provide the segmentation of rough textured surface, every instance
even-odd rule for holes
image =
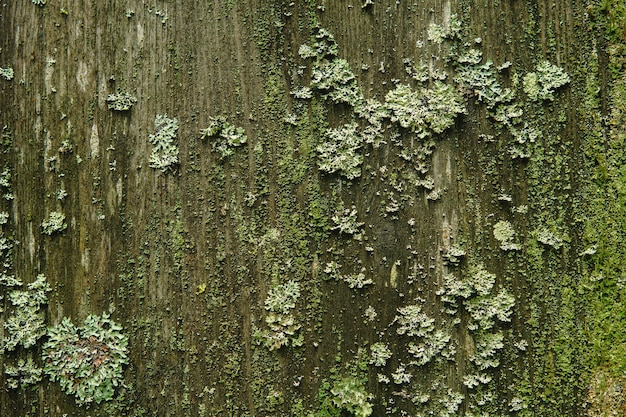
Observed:
[[[2,225],[2,238],[14,239],[14,247],[1,252],[12,274],[26,283],[44,273],[52,287],[46,312],[48,326],[58,325],[66,316],[76,323],[108,311],[129,337],[129,363],[115,401],[81,408],[52,381],[36,381],[41,346],[0,354],[0,416],[136,416],[371,415],[460,414],[568,416],[613,412],[624,385],[626,341],[624,317],[626,188],[624,184],[626,13],[617,1],[338,1],[90,1],[46,4],[1,0],[0,5],[0,67],[13,69],[13,79],[0,79],[1,164],[9,170],[0,179],[8,221]],[[359,101],[326,99],[311,87],[312,65],[297,52],[311,43],[321,27],[333,34],[347,86],[358,85],[365,99],[381,102],[399,84],[420,88],[453,85],[465,99],[441,128],[426,139],[392,122],[381,103],[377,118],[351,106]],[[356,122],[366,138],[348,177],[318,170],[318,148],[329,130]],[[480,50],[490,82],[479,84],[516,91],[489,104],[452,80],[463,71],[445,57],[470,47]],[[156,116],[165,114],[177,120],[178,165],[168,174],[149,167]],[[551,89],[549,100],[523,95],[523,78],[545,61],[569,74],[569,81]],[[246,139],[223,159],[200,134],[219,115],[245,131]],[[128,111],[109,110],[106,98],[121,90],[138,99]],[[298,296],[285,298],[296,307],[265,307],[287,283],[297,283]],[[9,390],[16,367],[28,368],[36,384]],[[66,228],[47,235],[40,226],[54,213],[64,214]],[[1,324],[13,313],[8,288],[0,279]],[[507,223],[515,233],[504,250],[493,229]],[[382,364],[369,356],[374,346],[387,346],[391,354]],[[425,106],[436,109],[436,94]]]

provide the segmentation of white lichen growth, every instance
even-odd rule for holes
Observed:
[[[355,76],[346,60],[338,57],[338,50],[337,45],[332,34],[321,27],[317,32],[312,46],[306,45],[302,45],[299,49],[299,55],[304,59],[313,59],[311,74],[311,88],[322,94],[322,97],[327,98],[336,103],[345,103],[351,106],[355,107],[363,101],[363,95],[356,82]]]
[[[320,170],[329,173],[339,173],[349,179],[354,179],[361,175],[361,165],[363,161],[363,157],[360,151],[362,144],[362,139],[357,130],[357,123],[352,123],[336,129],[327,129],[324,141],[318,145],[316,149],[318,154],[317,164]]]
[[[371,353],[370,355],[370,359],[369,363],[375,366],[380,367],[384,367],[386,364],[388,359],[391,359],[392,353],[387,344],[382,342],[378,342],[371,345],[370,348]]]
[[[433,23],[428,26],[427,33],[428,40],[437,44],[442,44],[448,34],[443,26]]]
[[[49,218],[42,222],[42,233],[47,235],[51,235],[55,233],[61,232],[67,228],[67,224],[65,222],[65,216],[62,212],[54,211],[49,214]]]
[[[303,338],[299,331],[301,326],[297,321],[293,313],[298,299],[300,295],[300,287],[297,282],[290,280],[284,284],[278,285],[272,288],[268,293],[265,303],[265,308],[268,313],[265,319],[268,329],[258,333],[258,337],[262,340],[263,344],[271,350],[276,350],[284,346],[301,346],[303,342]]]
[[[397,85],[395,89],[387,93],[385,105],[390,112],[392,122],[398,122],[401,126],[414,132],[421,138],[425,138],[434,134],[439,134],[452,126],[458,114],[466,112],[462,96],[451,86],[440,81],[436,81],[432,88],[423,88],[419,90],[413,90],[408,85],[402,84]]]
[[[109,109],[122,112],[129,111],[132,107],[137,101],[136,97],[127,92],[120,92],[116,94],[109,94],[106,100]]]
[[[547,246],[549,246],[555,249],[560,249],[564,243],[563,239],[559,237],[549,230],[544,228],[537,232],[537,241]]]
[[[0,68],[0,76],[4,78],[8,81],[12,80],[14,77],[14,71],[12,68],[8,67],[9,68]]]
[[[364,223],[358,221],[358,213],[356,207],[352,205],[352,208],[342,210],[336,212],[331,219],[335,225],[330,230],[336,230],[343,234],[352,235],[360,234],[362,232],[361,227]]]
[[[267,311],[284,314],[288,313],[295,308],[298,299],[300,295],[300,287],[298,283],[292,280],[290,280],[284,284],[276,286],[269,291],[264,304]]]
[[[55,196],[57,200],[63,201],[68,195],[67,191],[64,189],[60,189],[56,192]]]
[[[373,397],[365,389],[365,383],[362,381],[352,376],[347,376],[336,380],[331,389],[333,405],[340,410],[346,410],[351,416],[358,417],[369,417],[373,412],[372,404],[368,401]]]
[[[466,252],[464,248],[459,244],[452,244],[442,249],[442,257],[444,264],[451,266],[459,266],[462,260],[462,258],[466,256]]]
[[[560,87],[570,82],[570,76],[561,68],[552,64],[548,61],[543,61],[536,66],[536,72],[528,73],[523,80],[523,87],[525,92],[532,101],[547,100],[554,101],[554,92]]]
[[[176,118],[171,119],[164,115],[157,115],[155,119],[155,133],[149,136],[149,142],[153,145],[151,154],[149,160],[149,166],[154,169],[157,169],[165,173],[172,170],[174,166],[179,163],[179,149],[177,143],[177,134],[179,126]]]
[[[496,355],[498,351],[505,347],[503,342],[504,338],[502,332],[497,332],[493,333],[489,332],[477,332],[475,339],[475,351],[469,359],[481,370],[485,370],[489,368],[497,368],[500,362]]]
[[[9,294],[9,299],[13,307],[12,314],[8,317],[4,323],[6,332],[3,349],[11,351],[20,345],[27,349],[35,345],[39,339],[46,333],[45,318],[45,314],[40,308],[48,302],[47,294],[51,289],[44,275],[40,274],[35,281],[27,285],[27,290],[12,290]]]
[[[397,367],[396,371],[391,374],[394,384],[398,385],[411,383],[410,382],[413,376],[412,373],[406,371],[406,365],[399,363],[401,364]]]
[[[44,363],[44,371],[49,377],[51,381],[58,381],[62,389],[67,393],[75,396],[76,402],[79,406],[113,400],[115,393],[115,388],[120,386],[123,381],[123,366],[128,363],[128,337],[122,331],[122,326],[112,320],[105,312],[102,316],[90,315],[85,319],[83,326],[77,328],[66,316],[58,326],[49,329],[47,342],[43,346],[42,358]]]
[[[34,385],[38,383],[42,380],[42,373],[43,371],[33,360],[31,356],[27,360],[19,359],[16,366],[6,365],[4,372],[6,376],[6,384],[9,389],[25,388],[28,386]]]
[[[354,274],[341,274],[340,271],[341,265],[334,261],[331,261],[326,264],[324,271],[327,275],[329,279],[346,282],[351,289],[360,289],[368,285],[373,284],[373,281],[369,278],[366,277],[364,273],[365,269],[362,269],[360,273]]]
[[[243,145],[247,142],[247,138],[245,131],[242,127],[236,127],[227,121],[225,117],[219,116],[215,118],[211,117],[209,126],[205,129],[201,130],[200,134],[202,139],[212,139],[212,150],[220,154],[221,159],[223,159],[235,153],[235,148]]]
[[[368,285],[372,285],[373,283],[372,279],[366,277],[363,270],[360,272],[355,274],[341,275],[340,279],[347,283],[351,289],[361,289]]]
[[[36,5],[43,6],[46,4],[46,0],[31,0],[32,3]]]
[[[509,221],[501,220],[496,223],[493,228],[493,234],[495,239],[499,241],[501,249],[506,251],[513,250],[519,250],[521,245],[514,243],[515,235],[515,231],[513,227]]]

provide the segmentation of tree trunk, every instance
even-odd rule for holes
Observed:
[[[625,415],[626,315],[622,298],[626,281],[626,177],[623,154],[626,118],[626,11],[620,0],[338,1],[119,1],[47,2],[1,1],[0,122],[3,127],[0,183],[4,196],[1,205],[4,273],[0,279],[0,347],[0,416],[139,416],[538,415],[542,416]],[[13,318],[44,313],[48,328],[28,343],[11,328]],[[101,332],[54,344],[68,318],[76,328],[96,315],[105,326]],[[51,287],[46,302],[20,304],[17,296],[34,297],[37,274],[44,274]],[[124,366],[121,380],[107,375],[102,383],[89,378],[113,364]],[[113,346],[128,336],[128,360],[116,359]],[[55,370],[50,356],[53,351],[67,352]],[[68,373],[68,363],[84,365],[83,374]],[[108,384],[114,388],[112,395],[96,390]],[[109,328],[106,314],[123,329]],[[98,338],[106,332],[117,335],[107,342]],[[12,274],[23,284],[8,285]]]

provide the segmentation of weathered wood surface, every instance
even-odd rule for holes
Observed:
[[[88,1],[46,4],[0,1],[0,67],[13,67],[14,80],[0,79],[0,122],[13,139],[3,147],[2,163],[11,170],[14,199],[2,204],[11,217],[4,233],[14,237],[13,270],[25,283],[44,273],[53,287],[46,314],[50,327],[69,317],[78,324],[89,314],[110,311],[130,338],[130,363],[125,372],[124,397],[108,406],[79,407],[56,384],[45,380],[35,388],[0,391],[0,416],[127,415],[181,416],[307,415],[321,409],[320,386],[367,364],[365,389],[372,394],[373,415],[415,413],[411,397],[440,380],[441,391],[432,391],[432,410],[439,410],[438,397],[449,388],[465,397],[458,413],[468,413],[473,390],[463,385],[463,377],[473,372],[474,338],[466,311],[459,312],[460,323],[453,326],[440,297],[446,274],[467,278],[479,264],[497,277],[494,291],[504,289],[516,298],[511,321],[495,324],[504,334],[504,347],[495,353],[501,366],[487,370],[497,399],[483,408],[494,415],[583,415],[591,377],[600,378],[598,369],[617,369],[611,348],[626,341],[615,329],[595,329],[600,321],[610,321],[621,303],[619,245],[622,241],[623,191],[619,187],[621,114],[615,114],[619,74],[608,71],[620,36],[609,38],[600,4],[575,1],[376,1],[363,9],[360,1]],[[297,100],[290,92],[309,84],[311,63],[297,55],[301,45],[310,43],[316,24],[335,34],[339,57],[347,60],[365,97],[384,101],[397,82],[414,85],[405,68],[406,58],[449,73],[446,83],[453,84],[454,69],[443,60],[447,46],[428,42],[429,24],[447,25],[453,13],[463,22],[462,38],[497,66],[512,63],[497,74],[503,85],[516,88],[526,121],[541,132],[528,158],[512,159],[510,134],[497,129],[484,104],[467,97],[467,112],[457,117],[454,126],[435,138],[434,154],[426,159],[439,198],[426,198],[430,190],[415,186],[392,139],[379,147],[365,144],[361,176],[351,181],[318,171],[315,150],[328,127],[337,127],[355,118],[352,107],[325,100],[316,91],[312,100]],[[413,379],[409,384],[378,383],[378,372],[390,376],[402,364],[409,366],[408,337],[397,334],[397,308],[418,303],[440,325],[444,319],[456,352],[451,359],[412,369]],[[294,313],[304,345],[270,350],[258,335],[267,329],[265,300],[271,288],[293,279],[301,292]],[[179,167],[165,174],[148,166],[155,116],[163,114],[178,119]],[[533,104],[523,93],[522,78],[544,60],[563,68],[572,79],[549,101]],[[246,131],[247,143],[222,161],[199,132],[220,115]],[[331,229],[333,214],[354,206],[363,225],[361,241]],[[359,290],[327,277],[324,268],[336,260],[344,274],[363,272],[374,283]],[[378,341],[388,343],[394,356],[379,370],[357,354]],[[520,250],[503,251],[492,230],[500,220],[512,223]],[[109,111],[107,95],[126,90],[139,99],[129,112]],[[41,233],[41,224],[53,210],[66,214],[67,230],[50,236]],[[555,248],[539,242],[536,234],[546,228],[563,238],[563,245]],[[445,253],[458,245],[466,251],[458,268],[445,263]],[[409,130],[399,129],[405,148],[415,149],[419,142]],[[1,367],[39,350],[1,355]],[[371,322],[364,316],[370,305],[377,314]],[[599,255],[579,255],[595,244]],[[606,289],[597,286],[598,273],[604,273]],[[613,231],[604,230],[607,218],[615,222]],[[69,195],[61,201],[55,195],[63,188]],[[607,370],[609,385],[621,386]],[[591,390],[592,410],[599,394]]]

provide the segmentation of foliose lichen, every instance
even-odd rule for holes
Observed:
[[[132,107],[137,101],[136,97],[127,92],[120,92],[108,95],[106,100],[109,109],[120,112],[129,111]]]
[[[311,74],[311,88],[321,93],[324,98],[327,98],[336,103],[345,103],[353,107],[355,107],[363,101],[363,95],[356,82],[356,78],[350,67],[349,63],[344,59],[337,57],[338,51],[337,45],[332,34],[324,28],[318,28],[312,46],[304,44],[300,47],[299,52],[300,57],[304,59],[313,59]]]
[[[548,61],[541,61],[536,68],[536,72],[528,73],[523,80],[523,87],[525,92],[532,101],[546,100],[550,101],[554,101],[554,92],[560,87],[570,82],[570,76],[561,68],[552,64]]]
[[[170,119],[166,115],[157,115],[155,119],[155,133],[149,136],[149,142],[153,145],[151,154],[149,160],[149,164],[151,168],[157,169],[164,173],[173,170],[174,166],[179,163],[179,149],[177,143],[177,135],[179,127],[177,118]]]
[[[38,383],[42,380],[42,374],[43,370],[35,363],[31,357],[26,360],[20,358],[15,366],[9,365],[6,366],[4,372],[6,376],[6,383],[8,388],[11,389],[25,388],[30,385],[34,385]]]
[[[96,315],[89,315],[85,320],[82,327],[76,327],[66,316],[59,325],[49,329],[47,342],[43,346],[42,358],[44,363],[44,371],[52,381],[58,381],[62,389],[68,394],[75,396],[78,405],[88,405],[113,400],[116,388],[123,383],[123,366],[128,363],[128,338],[122,331],[122,327],[110,318],[109,314],[105,313],[100,316]]]
[[[42,222],[42,233],[47,235],[51,235],[62,231],[66,229],[67,225],[65,222],[65,216],[62,212],[54,211],[49,214],[49,218]]]
[[[225,117],[219,116],[214,118],[210,118],[210,123],[208,127],[200,132],[202,139],[213,139],[212,145],[213,151],[219,153],[222,159],[234,154],[235,148],[243,145],[247,142],[247,138],[245,131],[242,127],[236,127],[228,122]]]
[[[370,346],[371,353],[370,357],[370,361],[369,363],[375,366],[380,367],[384,367],[389,359],[392,357],[392,353],[387,344],[382,342],[377,342]]]
[[[317,163],[320,170],[329,173],[333,173],[337,172],[349,179],[353,179],[361,176],[361,165],[363,162],[363,157],[360,151],[363,142],[362,138],[357,131],[358,126],[355,122],[336,129],[329,129],[326,131],[324,141],[318,145],[316,149],[318,153]]]
[[[297,321],[293,312],[300,294],[300,285],[295,281],[291,280],[283,284],[274,286],[268,293],[265,303],[265,308],[268,313],[265,319],[268,329],[258,332],[256,336],[261,340],[263,344],[271,350],[277,350],[284,346],[290,345],[294,347],[301,346],[303,342],[303,337],[299,332],[301,326]]]
[[[423,88],[417,91],[412,89],[408,84],[398,84],[395,89],[387,93],[385,105],[390,112],[392,122],[398,122],[402,127],[407,128],[416,133],[418,137],[425,138],[434,134],[439,134],[452,126],[458,114],[466,113],[463,98],[454,87],[436,80],[432,88]]]
[[[496,223],[493,227],[493,234],[496,240],[500,241],[500,248],[505,251],[514,250],[520,250],[520,245],[514,242],[516,232],[510,222],[505,220],[501,220]]]
[[[372,405],[369,401],[373,397],[366,390],[363,382],[357,378],[352,376],[346,376],[335,381],[331,390],[333,405],[340,410],[344,410],[354,417],[367,417],[371,415],[373,411]]]
[[[14,71],[12,68],[8,67],[6,68],[0,68],[0,76],[4,78],[8,81],[12,80],[14,77]]]
[[[48,302],[47,294],[51,289],[44,275],[40,274],[33,283],[27,284],[27,290],[13,290],[9,292],[9,299],[13,307],[11,313],[5,320],[4,327],[7,333],[4,339],[4,345],[2,349],[9,351],[13,350],[19,345],[26,349],[34,346],[41,337],[46,334],[45,315],[41,307]],[[13,284],[21,285],[21,282],[11,279],[4,281]]]

